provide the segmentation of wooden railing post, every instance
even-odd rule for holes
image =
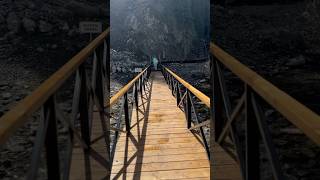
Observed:
[[[176,99],[177,107],[179,105],[181,97],[180,99],[180,93],[179,82],[177,82],[177,83],[176,87],[177,85],[176,90]]]
[[[211,87],[210,106],[210,158],[210,180],[214,180],[214,173],[215,175],[214,168],[213,168],[215,163],[213,159],[214,159],[214,153],[215,135],[214,137],[215,126],[213,126],[215,122],[214,119],[215,114],[214,103],[215,105],[214,97],[215,93],[214,95],[214,60],[212,56],[210,56],[210,83]]]
[[[138,91],[137,82],[135,82],[134,87],[134,95],[136,108],[138,109],[138,104],[139,106],[138,99]]]
[[[130,133],[130,123],[129,119],[130,120],[129,116],[129,112],[128,99],[128,93],[125,93],[124,96],[124,107],[125,117],[125,121],[126,129],[127,133]]]
[[[192,117],[191,108],[191,100],[189,95],[189,91],[187,89],[186,92],[187,90],[186,94],[187,92],[185,99],[186,97],[186,109],[185,109],[187,121],[187,128],[189,129],[191,126],[191,122],[192,118],[191,115]]]
[[[144,72],[143,77],[143,88],[144,92],[146,92],[146,88],[144,87],[146,87],[147,75],[146,77],[147,73],[148,72]]]
[[[85,166],[85,175],[86,179],[90,179],[91,177],[90,157],[90,140],[91,142],[90,135],[90,130],[89,113],[88,108],[89,110],[88,96],[87,77],[84,64],[83,64],[79,67],[81,83],[80,89],[80,98],[79,107],[80,119],[81,133],[81,137],[86,145],[88,147],[83,149],[84,154]]]
[[[246,131],[246,153],[245,157],[246,161],[246,172],[245,176],[246,180],[255,180],[260,179],[260,154],[259,141],[259,137],[260,137],[258,124],[254,113],[254,109],[252,103],[252,92],[251,88],[247,85],[245,85],[245,91],[246,95],[245,104],[245,109]]]
[[[173,77],[171,75],[171,92],[174,97],[175,95],[174,90],[175,88],[174,83],[175,81]]]
[[[140,79],[139,83],[140,87],[139,89],[140,91],[141,100],[143,97],[143,76],[141,76]]]
[[[214,108],[213,115],[214,123],[215,141],[218,141],[218,139],[222,131],[223,127],[223,115],[222,117],[223,111],[223,102],[221,90],[221,85],[219,81],[218,68],[218,62],[217,62],[214,57],[212,63],[213,69],[213,103],[213,110]]]
[[[48,124],[45,141],[47,164],[47,176],[48,180],[60,180],[60,176],[59,153],[58,147],[57,128],[55,104],[55,100],[54,96],[51,96],[44,105],[44,116]]]

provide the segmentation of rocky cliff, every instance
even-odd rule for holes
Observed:
[[[111,0],[111,40],[112,48],[119,50],[123,50],[135,52],[138,57],[158,56],[161,55],[174,60],[183,60],[188,58],[193,53],[192,50],[197,49],[207,43],[209,39],[209,0],[165,0],[161,1],[153,0],[134,0]]]

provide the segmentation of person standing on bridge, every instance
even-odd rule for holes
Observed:
[[[154,68],[156,71],[157,69],[158,63],[158,59],[155,57],[154,56],[152,60]]]

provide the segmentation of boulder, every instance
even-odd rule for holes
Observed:
[[[87,4],[81,2],[71,1],[66,5],[66,9],[71,11],[76,15],[80,17],[100,17],[105,16],[107,15],[107,11],[102,9],[101,7],[97,6],[91,6]]]
[[[69,31],[70,28],[67,22],[64,22],[61,28],[61,30],[65,31]]]
[[[51,44],[51,49],[57,49],[58,47],[58,45],[57,44],[53,44],[52,46]]]
[[[20,19],[15,12],[10,12],[7,17],[6,22],[7,20],[7,29],[12,32],[16,32],[15,33],[19,32],[19,31],[21,27],[21,21]]]
[[[296,128],[291,128],[290,127],[286,128],[280,129],[281,134],[282,133],[294,135],[302,135],[303,133],[300,129]]]
[[[43,33],[46,33],[51,31],[53,27],[52,24],[49,23],[45,21],[41,20],[39,22],[39,31]]]
[[[36,28],[36,22],[33,20],[29,18],[24,17],[22,21],[24,29],[28,32],[34,32]]]
[[[8,99],[12,97],[12,94],[7,92],[2,94],[3,99]]]
[[[38,52],[44,52],[44,49],[41,47],[39,47],[35,50]]]
[[[287,66],[292,67],[300,66],[305,64],[306,62],[305,57],[301,55],[300,56],[290,59],[286,64]]]
[[[6,20],[4,16],[0,14],[0,24],[2,24],[6,22]]]

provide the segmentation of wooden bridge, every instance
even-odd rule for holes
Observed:
[[[261,165],[261,145],[263,143],[274,179],[281,180],[285,178],[264,117],[260,102],[267,103],[284,116],[290,122],[300,129],[316,144],[320,145],[320,117],[300,103],[242,64],[236,59],[213,43],[210,44],[211,94],[207,96],[184,80],[167,67],[161,65],[161,71],[153,71],[148,66],[110,99],[109,40],[109,29],[107,29],[35,90],[35,91],[20,102],[0,119],[0,144],[6,143],[16,130],[26,123],[29,117],[40,109],[42,115],[39,121],[39,126],[35,139],[29,169],[24,178],[32,180],[37,179],[39,168],[45,161],[47,178],[55,180],[64,179],[147,179],[208,179],[217,180],[238,179],[255,180],[260,179]],[[55,97],[60,88],[71,77],[75,77],[74,84],[68,84],[74,88],[72,110],[71,114],[66,114],[60,109]],[[224,68],[228,69],[243,82],[245,88],[242,94],[236,101],[236,105],[231,105],[224,78]],[[68,128],[68,141],[61,147],[58,143],[60,134],[57,122]],[[110,113],[112,106],[117,104],[122,107],[113,118],[117,120],[115,124],[110,123]],[[199,105],[209,110],[208,118],[204,119],[199,116]],[[45,149],[45,158],[42,158],[42,153]],[[92,63],[87,63],[88,59],[92,59]]]

